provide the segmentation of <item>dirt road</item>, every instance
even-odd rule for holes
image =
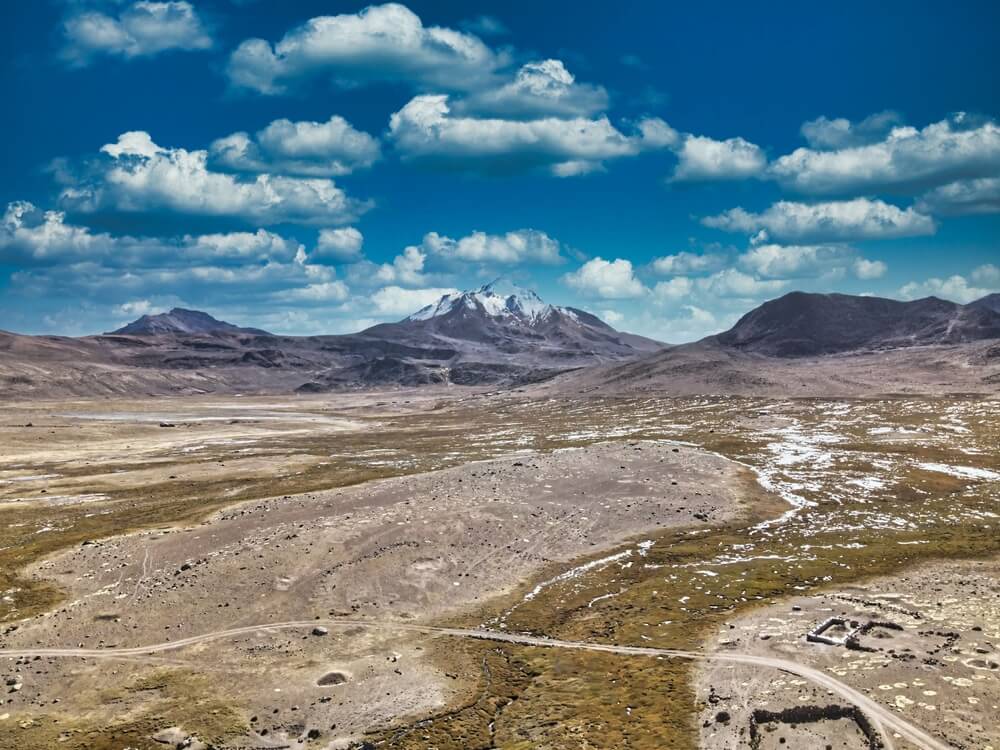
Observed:
[[[361,619],[339,619],[267,623],[211,632],[172,641],[131,648],[79,649],[68,648],[0,649],[0,658],[81,658],[118,659],[150,655],[237,636],[286,630],[312,629],[318,626],[327,628],[360,627],[417,632],[429,635],[480,639],[528,646],[585,650],[635,656],[705,660],[721,660],[772,668],[794,674],[834,693],[866,713],[882,730],[896,733],[922,750],[950,750],[948,745],[936,739],[861,693],[819,670],[790,661],[775,658],[735,653],[704,653],[678,650],[559,640],[521,634],[489,630],[450,628],[379,622]]]

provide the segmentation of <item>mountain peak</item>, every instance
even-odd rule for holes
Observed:
[[[123,327],[111,332],[112,334],[127,335],[192,334],[235,333],[251,333],[269,335],[264,330],[240,327],[217,319],[206,312],[176,307],[165,313],[144,315]]]
[[[1000,293],[992,293],[970,303],[969,303],[968,307],[985,309],[1000,313]]]
[[[445,295],[437,302],[427,306],[408,317],[407,321],[421,321],[446,315],[458,309],[465,308],[472,311],[479,311],[487,317],[517,320],[524,323],[533,324],[548,317],[554,310],[559,309],[547,304],[533,291],[519,286],[504,277],[500,277],[476,290],[454,293]]]
[[[476,290],[481,293],[491,293],[495,295],[504,297],[524,295],[538,296],[535,292],[517,284],[507,277],[500,276]]]
[[[596,360],[611,361],[663,348],[659,342],[619,331],[584,310],[548,304],[533,291],[502,277],[474,289],[447,294],[399,322],[379,324],[362,332],[368,338],[380,337],[413,346],[417,341],[426,346],[449,347],[468,356],[484,357],[487,362],[499,356],[506,364],[514,354],[524,353],[534,364],[553,361],[565,368]]]

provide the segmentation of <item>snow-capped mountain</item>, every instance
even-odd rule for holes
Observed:
[[[478,289],[446,295],[397,323],[377,325],[362,334],[413,344],[457,347],[465,354],[475,352],[478,357],[507,359],[514,354],[533,355],[538,358],[569,364],[624,358],[661,348],[661,344],[645,338],[619,332],[593,315],[578,309],[547,304],[534,292],[501,278]]]
[[[555,307],[544,302],[534,291],[522,288],[504,279],[498,279],[474,291],[458,292],[442,296],[439,301],[423,308],[408,317],[407,321],[421,321],[446,315],[460,306],[479,312],[493,318],[508,319],[516,319],[528,325],[534,325],[543,320],[555,311],[566,313],[570,309]]]

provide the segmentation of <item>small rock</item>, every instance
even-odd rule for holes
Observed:
[[[153,735],[152,739],[156,742],[172,746],[176,748],[189,739],[189,735],[178,727],[170,727],[159,732]]]

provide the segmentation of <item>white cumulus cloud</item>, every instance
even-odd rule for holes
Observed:
[[[275,292],[272,296],[275,301],[282,302],[298,302],[319,303],[342,302],[348,299],[350,294],[348,286],[340,280],[329,281],[311,284],[301,287],[296,287]]]
[[[330,258],[343,261],[357,260],[361,258],[361,252],[363,244],[363,235],[356,227],[342,227],[340,228],[324,228],[320,230],[313,256],[321,258]]]
[[[389,263],[382,264],[375,269],[374,277],[381,283],[395,282],[415,286],[425,283],[424,267],[427,256],[423,251],[416,247],[411,246],[406,248]]]
[[[564,283],[586,295],[609,299],[624,299],[641,297],[649,291],[635,275],[631,261],[624,259],[605,260],[599,256],[590,260],[574,271],[563,275],[562,279]]]
[[[859,198],[851,200],[809,204],[783,201],[774,204],[762,213],[752,213],[738,207],[716,216],[702,218],[703,225],[726,231],[752,233],[765,229],[769,236],[779,240],[829,242],[928,235],[937,230],[933,219],[911,208],[902,209],[879,200]]]
[[[321,75],[336,83],[349,86],[371,81],[403,81],[425,89],[464,90],[480,87],[492,78],[495,70],[506,63],[506,56],[495,52],[474,35],[447,28],[424,25],[418,16],[403,5],[389,3],[368,7],[357,13],[314,17],[301,26],[289,31],[275,45],[261,38],[245,39],[231,55],[227,69],[230,81],[235,85],[266,94],[284,93],[296,79]]]
[[[644,150],[663,147],[664,131],[670,127],[660,121],[643,121],[634,135],[623,135],[605,115],[594,119],[545,117],[539,119],[523,120],[463,116],[454,114],[447,95],[422,95],[414,98],[390,117],[389,137],[404,160],[415,161],[488,172],[517,172],[546,167],[556,176],[573,176],[601,169],[605,160],[637,155]]]
[[[371,166],[381,155],[378,141],[367,133],[357,130],[344,118],[335,115],[325,122],[276,120],[252,136],[245,132],[238,132],[216,140],[211,145],[209,167],[257,173],[273,173],[315,177],[342,176]]]
[[[663,275],[670,275],[708,272],[721,269],[726,264],[726,257],[720,254],[710,253],[699,254],[686,251],[682,251],[675,254],[659,257],[652,261],[651,266],[656,273]]]
[[[974,282],[985,285],[989,285],[1000,286],[1000,268],[996,264],[988,263],[980,266],[974,269],[971,275]]]
[[[793,245],[759,244],[752,247],[740,256],[738,260],[741,266],[761,277],[770,278],[798,278],[833,277],[841,275],[850,267],[859,278],[868,279],[878,278],[885,273],[886,267],[884,263],[859,257],[856,249],[843,245]]]
[[[894,127],[885,139],[878,142],[832,150],[801,148],[776,160],[769,169],[769,174],[789,189],[811,194],[847,194],[880,190],[905,192],[929,188],[959,180],[998,176],[1000,172],[1000,127],[993,121],[979,122],[963,113],[919,129],[912,127]]]
[[[85,65],[98,54],[115,55],[125,58],[148,57],[170,50],[202,50],[212,46],[212,40],[191,3],[182,0],[175,2],[132,2],[117,17],[94,11],[79,12],[69,16],[64,23],[65,46],[63,50],[63,58],[75,65]]]
[[[560,243],[543,232],[531,229],[519,229],[500,235],[489,234],[480,231],[455,239],[432,232],[424,236],[421,248],[427,252],[445,259],[476,263],[517,264],[527,262],[537,262],[547,264],[557,264],[563,262],[560,250]]]
[[[901,124],[902,120],[899,114],[889,109],[869,116],[858,122],[853,122],[845,118],[827,118],[825,115],[801,125],[801,133],[813,149],[838,149],[860,146],[882,140],[894,126]]]
[[[145,131],[133,131],[121,135],[116,143],[106,145],[100,150],[109,157],[95,178],[66,188],[60,197],[65,206],[84,212],[111,210],[126,212],[168,211],[185,214],[239,218],[249,222],[266,225],[287,222],[320,225],[332,225],[352,222],[371,205],[351,198],[331,180],[322,178],[297,178],[262,174],[246,179],[208,169],[208,151],[159,147]]]
[[[881,278],[888,271],[888,267],[885,262],[878,260],[871,260],[863,258],[858,258],[853,264],[852,268],[856,277],[863,280],[871,280]]]
[[[668,280],[658,282],[653,289],[654,296],[660,301],[666,300],[675,301],[689,297],[693,293],[695,285],[691,278],[684,276],[677,276]]]
[[[704,136],[686,135],[677,153],[679,161],[671,179],[678,182],[692,181],[735,180],[757,176],[764,170],[767,164],[766,156],[760,147],[740,137],[731,138],[721,141]]]
[[[701,291],[714,296],[723,297],[734,297],[749,298],[773,294],[787,286],[788,282],[784,280],[761,280],[733,268],[728,268],[708,276],[697,279],[696,284]]]
[[[95,233],[85,226],[65,223],[65,213],[58,211],[42,211],[27,201],[16,201],[7,206],[0,229],[0,257],[9,256],[20,261],[57,262],[73,262],[81,260],[97,260],[103,263],[123,267],[133,264],[142,266],[169,265],[178,262],[204,262],[235,264],[244,262],[275,261],[292,261],[304,251],[299,243],[263,229],[252,232],[237,232],[190,235],[167,239]]]
[[[386,286],[373,293],[371,299],[375,312],[379,315],[407,316],[428,305],[438,301],[441,297],[457,293],[455,288],[435,288],[409,289],[396,286]]]
[[[572,117],[587,117],[604,110],[608,104],[608,96],[603,87],[579,83],[561,60],[555,58],[527,63],[520,68],[510,82],[472,94],[456,103],[456,111],[462,114],[468,113],[494,115],[509,119],[526,119],[543,116]]]
[[[1000,289],[1000,284],[991,284],[987,281],[985,286],[980,287],[972,285],[966,277],[957,274],[945,278],[933,277],[921,282],[911,282],[903,286],[900,290],[900,296],[906,299],[916,299],[928,296],[934,296],[965,304],[981,298]]]
[[[940,215],[991,214],[1000,212],[1000,177],[962,180],[938,187],[924,194],[918,202],[917,207],[919,211]]]

